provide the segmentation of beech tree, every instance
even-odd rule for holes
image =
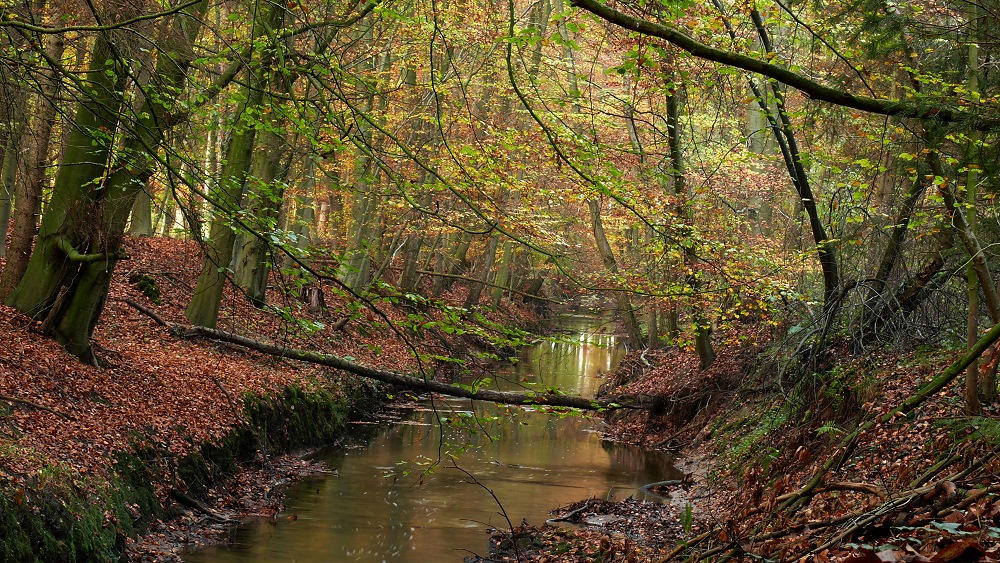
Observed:
[[[200,29],[200,17],[207,3],[198,1],[176,15],[162,43],[164,50],[153,71],[151,84],[142,90],[143,104],[133,123],[122,123],[128,117],[125,95],[134,79],[132,65],[142,57],[123,30],[98,26],[88,69],[80,85],[81,101],[78,105],[58,171],[51,198],[43,216],[35,247],[24,275],[6,302],[34,318],[44,320],[43,327],[72,353],[93,362],[89,339],[104,304],[115,262],[122,258],[120,243],[134,199],[153,170],[154,156],[173,108],[172,94],[181,91],[193,54],[192,45]],[[97,22],[122,18],[127,14],[111,13],[93,14]],[[124,126],[130,131],[121,142],[115,134]]]

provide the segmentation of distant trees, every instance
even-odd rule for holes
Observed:
[[[217,326],[227,286],[260,307],[289,308],[274,302],[274,284],[311,284],[321,277],[345,295],[446,296],[466,311],[554,293],[571,283],[613,298],[631,345],[667,343],[698,349],[705,367],[713,360],[715,342],[753,320],[791,328],[795,348],[819,353],[833,337],[850,338],[854,351],[904,336],[934,338],[952,334],[956,299],[969,309],[962,331],[973,342],[983,315],[997,319],[994,243],[1000,230],[992,204],[996,194],[997,78],[983,61],[996,60],[996,15],[981,6],[820,7],[779,3],[639,6],[627,2],[518,0],[499,10],[473,3],[367,2],[349,8],[315,2],[282,3],[260,0],[222,4],[180,0],[166,5],[23,7],[3,14],[0,89],[7,98],[0,129],[3,168],[0,213],[15,217],[0,293],[78,356],[94,361],[89,343],[127,232],[177,234],[201,241],[206,254],[186,315],[193,324]],[[996,384],[991,379],[966,397],[990,400]],[[945,21],[959,22],[936,39],[923,32]],[[970,264],[961,288],[954,274]]]
[[[942,8],[915,3],[899,9],[841,11],[832,5],[816,15],[807,6],[761,3],[732,15],[722,3],[716,2],[723,19],[715,24],[686,12],[664,10],[653,16],[626,3],[612,5],[595,0],[575,0],[573,4],[616,26],[674,46],[697,58],[766,77],[770,87],[750,86],[760,107],[776,109],[761,112],[781,149],[789,177],[808,217],[823,281],[824,320],[820,329],[803,333],[821,340],[844,324],[837,318],[861,319],[856,335],[859,348],[891,336],[955,274],[954,258],[947,255],[950,228],[963,241],[969,266],[969,342],[977,340],[980,292],[995,323],[995,277],[991,272],[991,252],[977,240],[980,234],[995,233],[995,215],[988,211],[990,227],[976,224],[976,215],[983,215],[997,186],[985,176],[981,150],[992,151],[998,126],[995,81],[979,81],[983,73],[981,48],[993,50],[997,15],[980,10],[976,2]],[[782,32],[784,43],[776,46],[767,27],[782,30],[785,24],[794,25],[807,40],[823,46],[820,53],[798,51],[799,37]],[[791,87],[813,100],[797,111],[802,124],[796,127],[785,89]],[[971,409],[977,408],[977,395],[995,397],[995,381],[966,394]],[[717,44],[710,30],[721,25],[733,41],[728,45]],[[802,150],[795,129],[805,127],[812,146]],[[947,23],[959,22],[941,37],[925,32]],[[841,317],[837,314],[848,302],[861,309]],[[854,251],[859,247],[883,250],[870,255]],[[827,182],[819,191],[811,187],[815,179]],[[753,37],[761,51],[752,49],[748,37]],[[868,116],[885,116],[881,123]]]

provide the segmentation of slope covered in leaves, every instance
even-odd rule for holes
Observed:
[[[630,355],[609,382],[610,388],[655,394],[663,407],[659,412],[616,416],[611,433],[616,439],[679,450],[681,467],[690,472],[690,483],[668,483],[653,489],[672,499],[664,504],[591,502],[577,515],[567,507],[556,514],[572,514],[585,527],[572,533],[549,526],[516,529],[522,550],[516,554],[508,531],[495,534],[498,560],[579,561],[581,552],[596,561],[664,561],[667,557],[746,560],[874,563],[903,561],[944,563],[1000,560],[1000,465],[996,458],[1000,433],[995,406],[980,417],[968,417],[963,410],[960,382],[954,382],[910,413],[876,425],[844,444],[843,440],[858,423],[887,414],[960,355],[959,351],[938,350],[870,355],[859,358],[840,355],[841,363],[825,371],[781,379],[782,375],[755,348],[722,348],[717,364],[700,372],[694,355],[677,351]]]
[[[142,436],[152,437],[178,455],[187,452],[194,444],[219,438],[239,422],[239,398],[248,392],[265,395],[290,384],[304,384],[318,375],[314,371],[203,342],[189,341],[171,334],[122,301],[130,298],[155,308],[166,319],[182,321],[184,293],[172,289],[189,283],[190,266],[197,257],[197,246],[174,241],[144,240],[129,243],[131,258],[120,271],[94,338],[98,355],[105,367],[86,366],[64,352],[57,343],[39,333],[39,325],[9,307],[0,308],[0,337],[8,344],[0,354],[0,394],[29,403],[13,402],[2,422],[7,437],[0,464],[12,474],[29,476],[45,465],[58,462],[83,473],[102,473],[113,453],[130,448],[130,441]],[[154,272],[153,279],[177,281],[160,285],[163,305],[158,307],[127,281],[134,272]],[[261,330],[281,330],[267,316],[245,309],[240,318],[247,325],[272,322]],[[231,407],[227,394],[235,401]]]
[[[168,322],[185,323],[184,312],[200,262],[199,248],[194,242],[155,238],[138,238],[125,241],[130,259],[119,264],[107,305],[94,334],[94,347],[103,367],[87,366],[65,353],[57,343],[40,334],[40,324],[8,307],[0,307],[0,424],[0,471],[12,479],[29,479],[45,466],[60,464],[84,475],[105,473],[114,453],[129,449],[134,440],[152,440],[179,456],[207,441],[216,440],[241,423],[242,397],[247,393],[266,396],[288,386],[321,386],[336,393],[341,375],[327,369],[269,357],[229,345],[178,336],[127,304],[128,299],[151,309]],[[428,357],[447,356],[456,346],[453,335],[427,330],[414,343],[404,340],[406,322],[412,322],[412,312],[384,300],[375,308],[350,306],[327,286],[327,310],[309,313],[305,304],[279,286],[269,289],[269,301],[308,321],[303,324],[291,324],[286,316],[254,308],[228,288],[219,327],[262,340],[352,357],[359,363],[405,372],[419,370],[414,350]],[[426,358],[421,367],[431,373],[436,365]],[[526,312],[512,314],[524,320]]]

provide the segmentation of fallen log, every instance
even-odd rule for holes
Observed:
[[[187,336],[200,336],[237,345],[276,357],[297,360],[333,368],[367,378],[416,390],[497,403],[571,408],[583,410],[611,410],[624,408],[649,410],[655,408],[658,402],[653,395],[620,395],[595,399],[561,394],[554,390],[515,392],[471,388],[364,366],[334,355],[275,345],[222,330],[190,325],[173,325],[174,331]]]
[[[562,394],[557,390],[551,389],[520,392],[500,391],[461,386],[369,367],[356,363],[335,355],[277,345],[218,329],[162,321],[176,334],[187,337],[197,336],[232,344],[280,358],[296,360],[332,368],[370,379],[415,390],[496,403],[520,405],[534,405],[555,408],[567,408],[598,411],[624,409],[654,410],[660,406],[661,400],[653,395],[639,394],[622,394],[594,399]],[[157,320],[145,307],[138,307],[135,302],[125,301],[129,305]]]

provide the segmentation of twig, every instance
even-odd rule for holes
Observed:
[[[152,319],[159,325],[165,327],[171,327],[170,323],[167,322],[154,311],[151,309],[131,299],[125,298],[113,298],[114,300],[123,302],[131,306]]]
[[[588,499],[583,505],[578,508],[571,511],[563,516],[546,520],[546,523],[571,522],[571,519],[580,513],[590,508],[591,501],[592,499]]]
[[[640,355],[640,359],[644,365],[648,368],[651,368],[656,367],[646,358],[646,354],[648,351],[648,349],[644,349],[641,353]]]
[[[70,421],[76,420],[71,416],[63,413],[46,406],[35,403],[31,401],[10,396],[4,395],[0,395],[0,400],[20,404],[48,412]]]
[[[911,488],[915,488],[924,484],[940,471],[955,463],[961,459],[961,455],[954,455],[947,458],[942,458],[930,467],[909,485]]]
[[[715,531],[711,529],[690,540],[679,544],[662,559],[661,558],[660,563],[666,563],[684,551],[697,545],[712,535]]]
[[[243,424],[249,426],[249,424],[243,416],[239,412],[229,392],[228,391],[218,378],[210,376],[211,381],[222,391],[231,409],[233,415]]]
[[[847,482],[834,482],[817,486],[812,492],[813,495],[830,491],[848,491],[861,492],[879,496],[884,499],[887,497],[887,492],[884,487],[865,483]],[[775,501],[782,502],[792,497],[797,492],[791,492],[777,497]]]
[[[223,516],[213,510],[203,503],[187,495],[176,489],[172,489],[169,494],[173,498],[183,505],[187,506],[203,513],[208,517],[220,523],[227,524],[235,524],[240,522],[234,519]]]
[[[489,488],[482,483],[471,473],[458,465],[453,458],[452,460],[453,468],[458,470],[466,475],[470,479],[472,483],[487,491],[500,509],[502,515],[506,521],[511,532],[511,542],[517,562],[523,561],[518,544],[514,526],[511,521],[503,505],[492,489]]]
[[[916,392],[887,413],[869,420],[861,424],[852,432],[843,438],[836,454],[827,459],[808,483],[793,493],[774,510],[773,515],[789,509],[793,511],[803,502],[811,498],[814,489],[821,484],[824,475],[843,460],[853,448],[862,433],[880,424],[888,423],[911,412],[925,401],[938,392],[960,374],[989,347],[1000,338],[1000,323],[997,323],[957,360],[944,369],[938,376],[924,384]]]

